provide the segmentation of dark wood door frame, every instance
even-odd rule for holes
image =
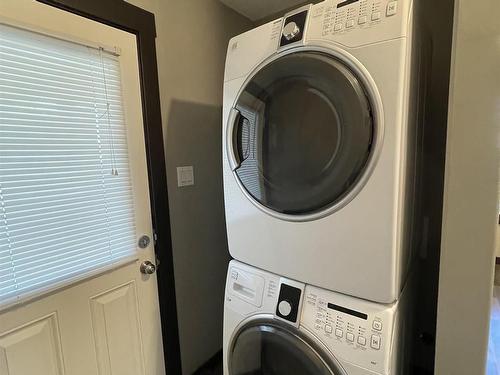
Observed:
[[[181,365],[174,278],[166,170],[160,103],[156,50],[155,42],[156,36],[155,19],[153,14],[130,4],[122,0],[36,0],[38,1],[104,24],[135,34],[137,38],[144,126],[153,226],[156,237],[155,242],[155,249],[160,265],[157,272],[165,364],[168,375],[181,375]]]

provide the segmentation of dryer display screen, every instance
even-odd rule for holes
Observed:
[[[350,309],[337,305],[329,303],[328,304],[328,308],[333,310],[345,313],[362,319],[366,320],[368,319],[368,315],[364,313]]]
[[[346,0],[346,1],[339,3],[338,2],[337,8],[340,8],[348,5],[359,1],[360,0]]]

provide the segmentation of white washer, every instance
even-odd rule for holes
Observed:
[[[408,374],[410,344],[408,334],[411,330],[409,310],[410,294],[406,287],[399,302],[388,305],[379,304],[332,292],[288,279],[245,265],[233,260],[229,267],[225,296],[223,357],[224,361],[224,375],[241,375],[264,374],[287,375],[293,374],[308,375],[389,375]]]
[[[225,203],[229,249],[233,258],[291,278],[373,301],[391,303],[398,298],[411,262],[410,229],[412,225],[415,175],[416,123],[420,121],[421,101],[416,99],[425,91],[418,87],[421,61],[416,29],[415,13],[410,0],[330,0],[304,7],[232,39],[229,44],[225,71],[223,125],[223,160]]]

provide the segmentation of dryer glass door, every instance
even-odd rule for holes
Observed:
[[[229,373],[233,375],[288,375],[292,374],[309,375],[337,375],[344,374],[332,359],[325,354],[321,355],[317,349],[294,332],[273,324],[260,323],[241,330],[233,342],[228,359]]]
[[[375,131],[370,102],[362,85],[353,72],[337,59],[323,53],[302,51],[283,56],[266,65],[254,75],[239,96],[235,108],[239,113],[229,125],[230,156],[233,169],[241,185],[255,202],[273,212],[286,215],[309,215],[323,211],[339,203],[356,186],[366,167],[372,152],[372,141]]]

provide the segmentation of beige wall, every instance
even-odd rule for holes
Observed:
[[[222,101],[222,83],[226,50],[228,39],[233,36],[245,31],[253,26],[250,21],[223,5],[217,0],[126,0],[131,3],[155,14],[158,38],[157,43],[157,48],[162,106],[162,113],[165,121],[169,112],[169,106],[172,98],[208,104],[221,105]]]
[[[484,0],[480,1],[456,0],[454,38],[453,45],[445,181],[437,328],[436,357],[435,374],[440,375],[484,374],[488,339],[489,318],[493,279],[494,241],[497,217],[498,152],[496,143],[500,124],[500,24],[498,20],[500,5],[499,0]]]
[[[141,7],[155,14],[158,35],[157,46],[163,125],[165,135],[170,208],[173,243],[175,276],[183,374],[190,374],[217,352],[222,346],[223,293],[228,255],[224,220],[221,166],[221,114],[223,75],[226,49],[229,38],[246,30],[253,25],[249,21],[223,5],[217,0],[128,0],[133,4]],[[176,166],[194,165],[196,185],[177,189]]]

